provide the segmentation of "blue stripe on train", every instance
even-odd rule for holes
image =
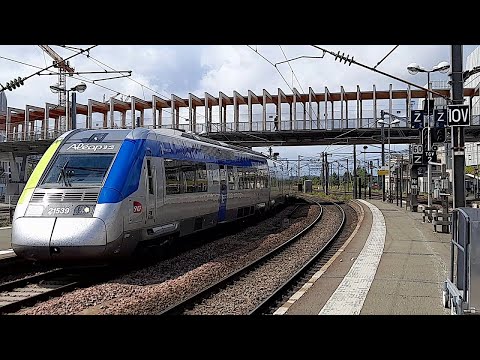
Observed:
[[[121,201],[130,195],[138,189],[142,168],[143,160],[146,154],[156,157],[162,157],[180,160],[200,161],[214,164],[247,167],[257,166],[262,164],[266,164],[266,160],[262,161],[246,157],[242,157],[236,153],[234,159],[221,159],[200,149],[194,145],[186,146],[180,144],[161,142],[148,139],[130,139],[126,138],[122,144],[106,179],[104,186],[100,192],[98,200],[98,204],[107,203],[116,203]]]

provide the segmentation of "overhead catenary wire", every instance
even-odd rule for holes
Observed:
[[[83,76],[77,75],[79,76],[71,76],[71,78],[88,82],[112,92],[117,92],[120,94],[127,96],[127,95],[112,89],[105,86],[94,83],[91,79],[86,78]],[[20,61],[2,56],[0,56],[0,58],[10,61],[14,62],[27,66],[35,68],[42,69],[41,67],[30,64]],[[58,73],[52,70],[46,70],[53,74],[58,74]]]
[[[91,84],[95,85],[99,87],[117,94],[118,95],[126,96],[126,97],[131,95],[124,94],[124,93],[117,90],[112,89],[106,86],[99,84],[93,81],[96,81],[80,75],[76,75],[78,76],[68,76],[74,79],[84,81]],[[0,58],[9,61],[21,64],[21,65],[28,66],[34,68],[41,69],[43,69],[35,74],[40,75],[42,74],[36,74],[42,71],[47,71],[53,74],[58,74],[58,73],[52,70],[48,70],[49,66],[48,68],[44,68],[34,65],[27,63],[14,59],[3,56],[0,56]],[[163,111],[170,114],[172,113],[171,111],[165,108]],[[189,119],[183,116],[180,115],[178,116],[186,120],[190,120]]]
[[[423,87],[392,75],[384,72],[363,64],[355,60],[353,56],[350,59],[350,55],[343,53],[340,56],[340,50],[337,54],[329,50],[323,48],[316,45],[311,45],[311,46],[329,54],[333,56],[341,62],[348,63],[350,67],[352,63],[370,70],[381,74],[407,84],[409,85],[428,92],[443,98],[449,101],[450,98],[437,92]]]
[[[397,48],[398,48],[399,45],[396,45],[395,47],[376,64],[373,69],[376,69],[390,54]]]
[[[40,74],[41,72],[46,71],[52,67],[58,66],[58,64],[64,63],[68,60],[82,53],[87,52],[94,48],[98,46],[99,45],[93,45],[86,49],[81,50],[81,52],[76,53],[64,59],[60,62],[55,62],[51,65],[44,68],[28,76],[21,78],[20,76],[19,79],[22,83],[29,79],[30,78]],[[2,84],[2,89],[0,89],[0,91],[4,91],[5,89]]]
[[[166,100],[171,100],[171,99],[155,90],[143,84],[131,77],[127,78],[136,83],[142,87],[143,95],[145,99],[144,87],[145,88],[158,95]],[[104,70],[106,69],[102,66],[104,66],[110,69],[111,70],[117,71],[117,70],[101,61],[89,54],[88,57],[85,53],[85,56],[92,61],[98,66]],[[71,51],[76,51],[71,49],[65,45],[60,46],[64,48]],[[201,116],[201,117],[205,118],[205,115],[198,113],[197,116]],[[179,116],[182,118],[187,120],[191,120],[187,118],[185,118],[187,117]]]
[[[294,91],[292,87],[291,88],[288,82],[275,64],[269,60],[259,52],[251,47],[250,45],[247,45],[250,49],[256,53],[264,59],[275,68],[289,88],[292,92],[293,93]],[[300,103],[303,105],[305,111],[306,113],[306,107],[304,103]],[[312,120],[311,116],[309,114],[310,120]]]
[[[287,57],[281,45],[279,45],[280,48],[293,74],[299,85],[301,90],[302,90],[302,93],[306,93],[305,92],[292,67],[290,63],[290,61]],[[318,116],[314,109],[312,107],[312,111],[313,111],[315,116],[318,118]],[[312,120],[310,116],[309,115],[311,121]],[[275,67],[277,65],[276,63]]]

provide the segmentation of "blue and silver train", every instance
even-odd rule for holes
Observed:
[[[285,200],[288,195],[286,183],[287,173],[282,164],[253,151],[177,130],[136,128],[130,129],[87,130],[79,129],[65,133],[50,146],[32,173],[17,204],[12,224],[12,248],[19,257],[39,261],[65,260],[74,261],[112,259],[130,255],[141,244],[153,240],[180,237],[270,209]]]

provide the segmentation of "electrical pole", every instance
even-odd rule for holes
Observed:
[[[452,158],[453,162],[453,208],[465,207],[465,178],[464,135],[464,130],[462,126],[451,126],[451,137],[453,154]],[[455,105],[463,104],[463,49],[463,45],[451,45],[451,62],[452,66],[451,79],[451,92],[452,104]]]
[[[340,169],[339,160],[337,160],[337,177],[338,181],[337,188],[338,190],[340,186]]]
[[[325,192],[325,183],[324,179],[325,175],[324,168],[324,154],[322,151],[321,156],[321,187]]]
[[[324,154],[325,173],[325,195],[328,195],[329,179],[329,172],[328,159],[326,151]]]
[[[380,178],[378,174],[378,170],[380,169],[380,159],[377,158],[376,160],[377,162],[377,185],[378,187],[382,186],[380,184]]]
[[[297,190],[300,190],[299,186],[300,182],[300,159],[301,155],[298,155],[297,168]]]
[[[353,148],[353,178],[354,176],[353,183],[353,198],[356,199],[357,199],[357,180],[356,161],[356,146],[354,143]]]
[[[334,163],[333,160],[330,164],[330,166],[329,175],[330,173],[333,179],[334,170],[334,166],[333,168]],[[334,180],[331,180],[332,183],[331,184],[332,189],[334,184],[333,181]]]
[[[384,127],[384,123],[382,123],[381,133],[382,141],[381,157],[382,165],[382,169],[386,168],[385,167],[385,142]],[[385,183],[386,183],[385,179],[385,175],[383,175],[382,178],[382,201],[385,201],[386,199]],[[384,113],[385,112],[381,111],[381,120],[384,121]],[[390,169],[388,175],[389,177],[390,175]]]
[[[346,159],[347,169],[347,192],[349,192],[349,184],[350,180],[349,167],[348,158]]]
[[[395,196],[396,204],[398,207],[399,193],[398,195],[399,187],[399,173],[398,158],[397,159],[396,163],[395,180]]]
[[[427,165],[427,191],[428,195],[427,199],[428,213],[431,217],[432,212],[431,210],[432,204],[432,200],[431,187],[432,177],[431,173],[432,167],[428,162]],[[425,150],[431,151],[431,130],[430,125],[431,121],[430,112],[430,93],[428,93],[427,100],[427,149]],[[430,91],[430,71],[427,71],[427,86]],[[462,98],[463,100],[463,93]]]
[[[400,207],[403,207],[402,200],[403,202],[403,153],[401,157],[400,174]]]
[[[370,171],[369,184],[369,199],[373,198],[371,196],[371,192],[373,176],[373,162],[371,159],[369,163],[370,167]]]
[[[71,121],[71,129],[76,129],[76,92],[74,91],[73,90],[71,95],[72,97]],[[69,91],[67,91],[67,98],[69,95]],[[69,127],[68,122],[67,124],[67,130]],[[68,112],[68,109],[67,110]]]

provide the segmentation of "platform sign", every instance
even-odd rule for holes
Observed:
[[[411,146],[412,152],[412,154],[417,155],[422,155],[423,153],[423,145],[421,144],[414,144]]]
[[[470,109],[469,105],[448,105],[448,109],[447,126],[470,126],[471,121],[470,120]]]
[[[429,151],[425,151],[423,159],[425,165],[428,165],[429,162],[436,162],[437,160],[437,156],[436,151],[431,150]]]
[[[411,188],[414,189],[418,189],[418,178],[412,178],[411,181]]]
[[[378,176],[387,176],[389,174],[388,167],[389,166],[382,166],[378,171]]]
[[[424,117],[424,113],[426,113],[422,110],[411,110],[411,128],[414,129],[419,129],[423,128]]]
[[[434,117],[435,123],[434,127],[437,128],[444,128],[445,126],[447,115],[447,110],[445,109],[437,109],[435,110],[434,111]]]
[[[415,166],[420,166],[424,164],[423,159],[423,154],[412,154],[412,165]]]

